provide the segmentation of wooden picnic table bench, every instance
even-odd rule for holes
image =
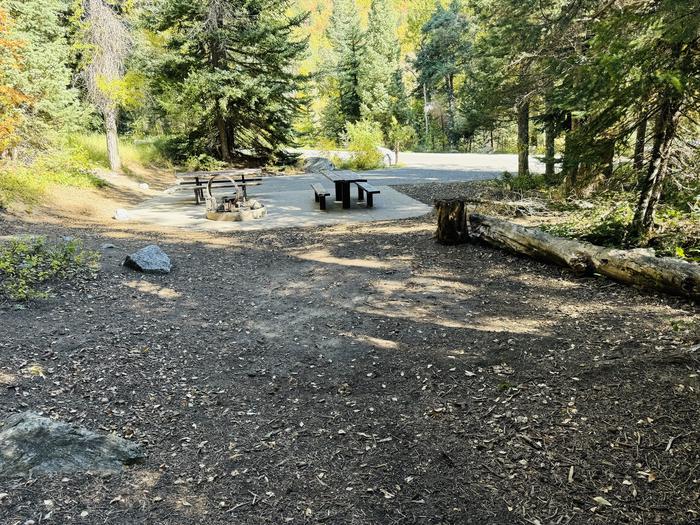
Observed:
[[[366,178],[350,170],[342,170],[340,171],[322,171],[321,173],[329,180],[335,184],[335,189],[336,201],[341,201],[343,209],[349,209],[351,204],[351,192],[350,185],[354,183],[358,189],[358,202],[366,201],[366,208],[372,208],[374,204],[373,200],[375,195],[380,193],[380,190],[368,183]],[[321,184],[312,184],[317,202],[321,202],[321,209],[325,210],[325,195],[321,198],[321,192],[325,192]]]
[[[310,185],[314,191],[315,195],[315,201],[320,203],[320,210],[327,211],[326,198],[328,196],[330,196],[330,192],[325,189],[321,183],[315,183]]]
[[[366,205],[369,209],[373,207],[373,195],[381,193],[378,189],[366,182],[356,182],[358,190],[358,201],[365,201],[365,193],[366,195]]]
[[[228,170],[175,173],[179,181],[179,186],[189,188],[194,191],[196,205],[204,202],[204,191],[210,179],[223,175],[232,177],[237,185],[242,189],[247,200],[247,186],[254,186],[262,184],[262,178],[254,175],[261,175],[262,171],[259,169],[232,169]],[[229,188],[233,187],[230,181],[225,179],[221,179],[212,181],[212,187],[217,188]]]
[[[342,201],[342,205],[343,209],[349,209],[351,201],[350,200],[351,195],[350,188],[350,183],[365,182],[368,180],[355,172],[348,170],[342,170],[340,171],[322,171],[322,174],[329,180],[335,184],[335,189],[336,201]]]

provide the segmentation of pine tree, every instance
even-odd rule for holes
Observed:
[[[77,90],[71,87],[73,74],[68,66],[70,47],[66,37],[64,20],[67,13],[66,1],[61,0],[3,0],[3,5],[15,22],[11,32],[12,38],[21,41],[21,67],[11,67],[5,71],[8,81],[16,91],[21,92],[29,103],[22,106],[22,124],[18,128],[23,146],[44,149],[59,139],[61,132],[70,132],[78,127],[80,112]]]
[[[293,143],[293,120],[302,102],[298,96],[303,79],[294,69],[306,48],[306,41],[293,36],[307,15],[287,16],[287,2],[283,0],[208,0],[200,3],[187,0],[163,0],[159,8],[149,17],[151,29],[157,33],[164,45],[154,53],[154,66],[157,73],[152,80],[154,91],[166,113],[182,156],[210,153],[227,162],[251,150],[258,158],[268,159],[281,153],[282,148]]]
[[[16,38],[12,33],[14,21],[4,9],[0,8],[0,158],[4,157],[8,151],[19,143],[20,139],[17,129],[23,118],[21,107],[28,102],[28,98],[13,85],[10,73],[21,71],[21,50],[24,46],[24,42]]]
[[[401,80],[397,75],[399,66],[400,46],[396,32],[396,17],[387,0],[372,0],[368,21],[368,28],[365,34],[365,49],[359,70],[358,92],[360,96],[362,117],[379,123],[386,134],[391,126],[391,120],[394,107],[392,96],[400,97]]]
[[[334,0],[327,35],[332,47],[332,53],[328,72],[337,84],[338,99],[337,103],[331,103],[331,110],[343,121],[341,128],[348,122],[354,123],[361,118],[362,98],[360,92],[361,65],[363,61],[366,47],[365,37],[360,24],[360,18],[354,0]]]

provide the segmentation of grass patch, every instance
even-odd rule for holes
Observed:
[[[100,256],[98,252],[85,250],[79,240],[68,240],[53,244],[49,243],[45,237],[29,237],[27,238],[13,239],[0,245],[0,298],[18,302],[49,297],[54,287],[70,282],[74,284],[96,277],[99,267]]]
[[[139,141],[120,138],[119,143],[119,153],[124,166],[166,167],[170,164],[163,154],[157,140]],[[84,152],[87,157],[95,166],[105,169],[110,169],[105,136],[100,134],[83,134],[71,136],[69,142],[71,149]]]
[[[0,163],[0,208],[4,208],[15,202],[19,202],[30,205],[39,202],[51,186],[55,185],[82,188],[97,188],[105,186],[105,182],[98,178],[92,173],[93,165],[88,156],[83,151],[71,149],[71,150],[54,151],[40,156],[31,163],[13,162],[6,162]]]

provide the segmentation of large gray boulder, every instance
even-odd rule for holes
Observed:
[[[384,165],[388,167],[391,166],[396,165],[397,161],[395,152],[387,148],[383,147],[378,147],[377,150],[382,156],[382,161]]]
[[[66,423],[55,421],[32,412],[25,412],[8,417],[0,428],[0,477],[25,476],[40,474],[65,474],[88,471],[97,472],[117,472],[126,464],[134,464],[145,457],[138,445],[113,435],[102,435],[83,428],[74,427]]]
[[[322,171],[331,171],[335,170],[335,166],[333,164],[329,159],[322,157],[309,157],[304,159],[304,171],[308,173],[318,173]]]
[[[124,266],[144,273],[153,274],[167,274],[171,272],[172,267],[170,259],[160,247],[156,245],[149,245],[135,253],[127,256],[123,264]]]

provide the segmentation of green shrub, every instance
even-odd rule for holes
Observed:
[[[345,161],[339,161],[340,167],[344,169],[365,170],[369,170],[378,168],[382,166],[383,157],[378,148],[382,145],[383,135],[381,128],[378,124],[371,121],[364,120],[356,123],[348,123],[346,127],[347,141],[347,147],[351,154],[351,158]]]
[[[53,286],[65,282],[77,283],[95,277],[99,268],[99,253],[83,249],[81,242],[76,240],[68,240],[52,245],[43,237],[30,237],[21,239],[13,239],[0,245],[0,298],[6,298],[15,301],[25,301],[49,296]]]
[[[216,171],[225,169],[227,164],[206,154],[200,154],[200,155],[188,157],[184,163],[185,168],[189,171]]]
[[[549,185],[544,175],[535,174],[519,175],[514,175],[508,172],[504,172],[502,178],[497,180],[497,183],[506,189],[512,191],[520,191],[520,192],[537,190],[545,188]]]

